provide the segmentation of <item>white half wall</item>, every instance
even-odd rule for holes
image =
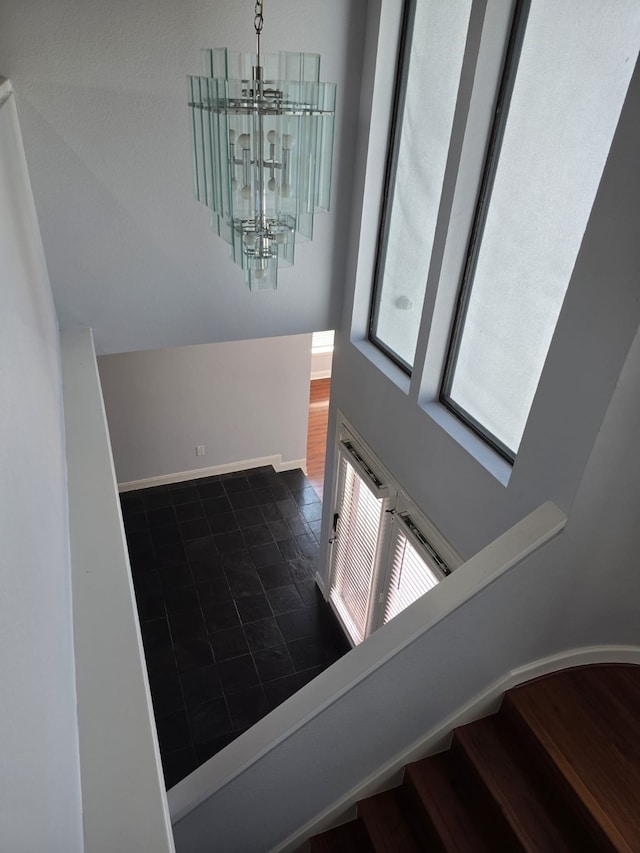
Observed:
[[[60,359],[57,323],[24,154],[14,98],[7,82],[0,81],[0,394],[0,618],[0,849],[8,851],[82,851],[83,845],[71,602],[71,585]]]
[[[124,483],[237,463],[240,469],[248,461],[280,456],[285,467],[289,463],[304,464],[306,452],[311,354],[311,334],[185,347],[103,356],[98,360],[118,482]],[[206,449],[203,456],[196,456],[196,448],[201,445]]]

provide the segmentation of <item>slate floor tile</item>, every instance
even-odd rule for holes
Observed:
[[[187,747],[191,745],[191,737],[186,712],[182,709],[159,717],[156,721],[158,738],[160,749],[163,754]]]
[[[301,608],[277,616],[277,623],[284,639],[287,642],[311,636],[314,632],[315,627],[315,623],[307,608]]]
[[[298,674],[291,674],[264,684],[264,690],[270,710],[272,710],[286,700],[298,690],[300,685]]]
[[[327,662],[327,654],[321,643],[313,637],[308,637],[288,642],[287,644],[291,658],[297,671],[301,672],[310,668],[322,665]]]
[[[240,624],[240,619],[234,601],[226,601],[203,607],[203,614],[208,631],[211,633],[233,627]]]
[[[164,507],[148,510],[146,514],[148,522],[150,528],[156,528],[158,527],[176,523],[176,517],[174,507],[172,505]]]
[[[177,672],[173,672],[154,679],[150,683],[154,712],[155,716],[160,717],[181,709],[184,705],[184,700],[181,688],[180,680]]]
[[[192,505],[200,501],[200,495],[197,486],[193,485],[187,485],[181,488],[170,488],[170,492],[172,501],[178,515],[177,507],[180,505]]]
[[[175,505],[175,511],[177,520],[179,523],[198,518],[204,518],[204,513],[202,505],[199,501],[197,502],[187,502]]]
[[[282,556],[279,545],[272,541],[268,543],[257,546],[250,549],[251,556],[257,569],[281,562]]]
[[[210,645],[207,638],[199,638],[195,639],[177,639],[174,643],[174,649],[177,666],[179,671],[183,672],[207,666],[213,664],[214,660]]]
[[[217,698],[196,706],[189,711],[189,723],[194,744],[197,746],[214,741],[231,732],[232,728],[225,698]]]
[[[303,607],[303,602],[294,584],[289,585],[267,590],[266,593],[267,599],[275,615],[283,614]]]
[[[194,518],[186,521],[180,522],[179,527],[182,540],[185,541],[200,538],[209,535],[211,531],[208,523],[205,518]]]
[[[232,594],[235,599],[251,596],[263,593],[263,588],[258,571],[254,567],[244,567],[225,572],[228,584]]]
[[[245,635],[242,627],[238,626],[210,634],[209,639],[217,663],[247,654],[249,649]]]
[[[273,542],[273,537],[269,526],[265,522],[265,524],[245,528],[242,532],[246,545],[250,548],[268,543]]]
[[[244,625],[244,632],[251,652],[260,651],[277,646],[283,643],[283,636],[276,620],[273,616]]]
[[[233,728],[240,731],[244,731],[267,714],[270,709],[264,690],[262,686],[256,686],[233,694],[227,697],[227,702]]]
[[[167,791],[197,768],[199,762],[194,747],[191,745],[182,749],[163,754],[162,759],[163,771]]]
[[[195,589],[202,607],[231,600],[231,592],[228,583],[223,573],[219,575],[211,577],[203,583],[196,583]]]
[[[265,683],[294,673],[294,665],[289,654],[287,646],[283,643],[282,645],[253,653],[253,657],[261,682]]]
[[[218,668],[224,692],[226,696],[239,691],[244,690],[259,684],[259,677],[252,656],[248,654],[218,664]]]
[[[292,577],[287,566],[284,562],[276,565],[263,568],[259,570],[259,578],[265,590],[288,585],[292,583]]]
[[[236,516],[233,512],[229,511],[216,515],[208,515],[208,523],[212,534],[216,535],[239,530],[239,525]]]
[[[262,594],[252,595],[237,599],[235,603],[242,623],[248,623],[270,617],[274,615],[268,601],[266,595]]]
[[[248,508],[235,511],[235,515],[239,528],[242,529],[261,524],[265,521],[264,508],[265,507],[253,506]]]
[[[190,707],[222,697],[222,688],[217,665],[208,665],[180,673],[180,680],[185,704]]]

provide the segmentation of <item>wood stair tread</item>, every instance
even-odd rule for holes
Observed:
[[[510,740],[507,728],[497,714],[456,729],[454,737],[454,750],[461,750],[493,802],[504,818],[524,851],[556,851],[566,853],[576,850],[575,838],[571,834],[569,825],[560,823],[554,819],[545,794],[545,788],[527,773],[527,769],[518,762],[519,745]]]
[[[309,846],[310,853],[356,853],[375,853],[361,819],[356,819],[315,836],[310,839]]]
[[[404,785],[413,789],[441,845],[443,850],[469,851],[469,853],[483,853],[495,850],[495,846],[469,808],[468,799],[458,786],[454,767],[449,752],[444,752],[406,766]]]
[[[640,725],[640,667],[599,666],[564,671],[511,690],[505,700],[505,710],[521,718],[572,789],[596,821],[615,849],[630,851],[640,851],[640,746],[638,742],[638,729]]]
[[[372,844],[372,849],[378,853],[417,853],[424,850],[423,846],[417,841],[406,819],[406,814],[398,789],[392,789],[370,797],[358,803],[358,815],[365,827]]]
[[[407,766],[402,785],[358,803],[358,821],[327,834],[333,844],[313,839],[310,849],[316,853],[411,853],[415,851],[469,853],[524,850],[539,853],[562,853],[572,851],[640,853],[640,665],[597,665],[564,670],[513,689],[506,694],[500,713],[456,729],[450,750]]]

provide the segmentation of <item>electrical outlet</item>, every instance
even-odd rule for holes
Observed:
[[[203,445],[200,445],[196,446],[196,455],[199,456],[204,456],[205,454],[205,446]]]

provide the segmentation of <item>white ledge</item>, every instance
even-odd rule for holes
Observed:
[[[135,851],[139,853],[172,853],[174,846],[127,553],[109,439],[91,332],[86,329],[61,332],[61,345],[68,481],[74,639],[85,851],[89,853],[107,851]]]

